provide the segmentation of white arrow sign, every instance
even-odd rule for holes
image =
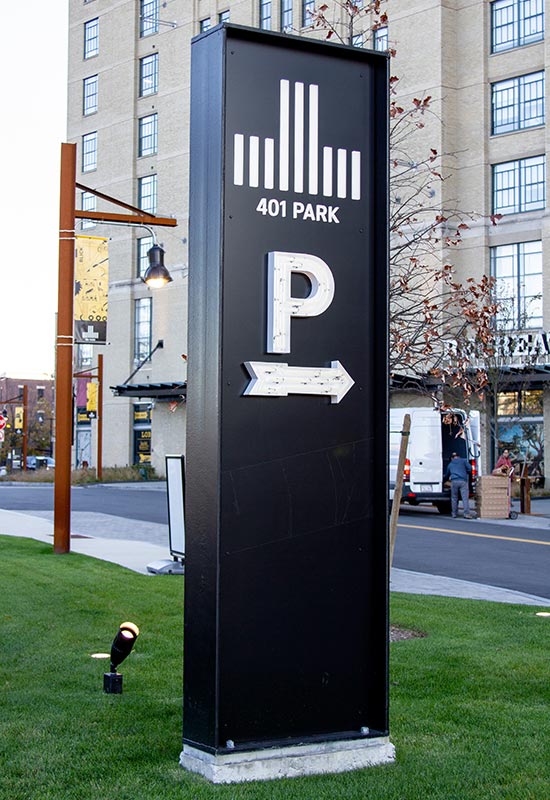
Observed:
[[[284,396],[294,394],[329,395],[332,403],[339,403],[354,384],[354,381],[339,361],[332,361],[330,367],[292,367],[285,363],[253,362],[245,362],[245,366],[252,378],[245,390],[244,395],[266,396]]]

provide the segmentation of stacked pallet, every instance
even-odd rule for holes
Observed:
[[[477,510],[479,518],[508,518],[510,509],[509,492],[509,477],[491,475],[489,476],[482,476],[478,478],[476,483],[477,503]]]

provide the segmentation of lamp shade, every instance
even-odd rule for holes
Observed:
[[[160,288],[173,280],[168,270],[164,264],[164,250],[158,244],[154,244],[147,253],[149,261],[149,265],[143,277],[143,281],[149,286],[153,288]]]

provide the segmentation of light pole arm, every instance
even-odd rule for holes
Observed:
[[[176,219],[156,216],[110,196],[76,182],[76,144],[62,143],[61,148],[60,210],[59,266],[58,287],[58,312],[56,346],[55,410],[55,462],[54,495],[54,553],[70,552],[71,482],[71,457],[73,426],[73,404],[72,381],[73,377],[74,273],[75,247],[75,219],[85,219],[106,223],[121,223],[135,225],[174,227],[178,224]],[[77,188],[128,210],[132,214],[75,210],[75,193]],[[101,473],[101,462],[102,456],[100,443],[98,451],[98,478]],[[101,443],[102,431],[100,427],[98,434]],[[99,374],[100,384],[103,377]]]
[[[85,211],[75,210],[75,218],[80,219],[92,219],[98,222],[118,222],[136,224],[154,225],[168,227],[173,227],[177,226],[177,219],[169,217],[159,217],[108,195],[79,183],[75,183],[75,187],[94,195],[113,204],[134,212],[132,215],[109,212],[98,211]]]

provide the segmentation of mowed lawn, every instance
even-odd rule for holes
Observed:
[[[48,544],[0,536],[1,591],[0,664],[0,800],[196,800],[217,799],[282,800],[302,799],[445,800],[545,800],[550,797],[550,617],[538,617],[533,607],[400,594],[392,596],[392,624],[428,635],[391,643],[391,738],[397,749],[397,763],[345,774],[216,787],[178,767],[182,735],[183,579],[179,576],[151,577],[80,555],[55,556]],[[120,622],[133,620],[142,630],[133,653],[121,666],[125,692],[120,696],[103,694],[102,677],[108,662],[91,659],[91,653],[107,651]]]

